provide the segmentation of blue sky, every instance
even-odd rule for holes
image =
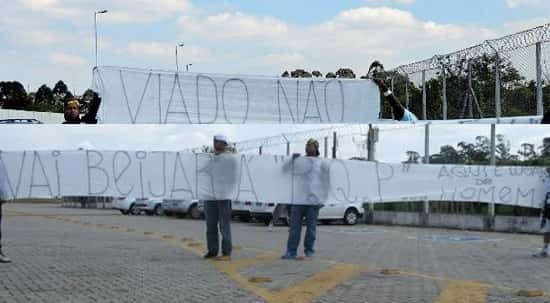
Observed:
[[[297,68],[318,69],[325,73],[343,67],[350,67],[358,73],[364,73],[374,59],[383,60],[387,66],[394,66],[465,47],[489,38],[493,38],[550,21],[548,13],[550,1],[544,0],[347,0],[343,1],[235,0],[96,0],[13,0],[2,4],[3,13],[0,24],[0,81],[19,80],[32,91],[45,82],[51,86],[61,78],[73,90],[80,93],[91,84],[91,69],[94,64],[93,39],[93,11],[107,8],[109,13],[98,16],[99,32],[99,65],[129,66],[150,68],[175,69],[174,47],[180,41],[186,45],[180,49],[180,66],[191,63],[191,71],[208,72],[278,75],[284,70]]]

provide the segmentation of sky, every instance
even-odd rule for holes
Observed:
[[[317,69],[325,73],[343,67],[350,67],[358,73],[365,73],[370,63],[377,58],[389,66],[395,66],[470,46],[479,42],[549,22],[550,0],[343,0],[339,1],[239,0],[234,1],[210,0],[2,0],[2,15],[0,22],[0,81],[15,80],[22,82],[31,92],[43,84],[54,85],[60,78],[78,95],[91,85],[92,68],[95,64],[94,47],[94,11],[106,9],[107,13],[98,15],[98,65],[123,66],[175,70],[175,48],[178,43],[185,43],[179,50],[180,69],[191,63],[191,71],[198,72],[279,75],[285,70],[300,68],[311,70]]]
[[[494,38],[550,22],[550,0],[343,0],[339,1],[239,0],[232,1],[213,0],[1,0],[0,30],[0,81],[18,80],[32,92],[44,83],[52,87],[59,80],[63,80],[74,93],[80,94],[92,84],[92,69],[95,64],[94,47],[94,12],[106,9],[107,13],[97,15],[98,41],[98,65],[176,70],[175,47],[182,42],[184,47],[178,47],[180,70],[188,63],[192,72],[249,74],[278,76],[285,70],[303,68],[307,70],[334,71],[341,67],[350,67],[359,74],[365,73],[371,62],[376,59],[391,67],[463,48]],[[176,125],[108,125],[64,128],[55,124],[37,127],[18,127],[0,132],[0,149],[71,149],[81,147],[104,149],[149,149],[178,150],[210,143],[212,134],[223,132],[235,141],[316,128],[320,125],[261,125],[252,127],[245,125],[188,126]],[[382,131],[376,158],[389,162],[402,161],[407,150],[423,151],[423,128],[414,127]],[[456,145],[461,140],[474,141],[477,135],[489,134],[488,126],[469,126],[440,126],[432,131],[431,150],[436,151],[444,144]],[[539,145],[546,134],[542,128],[534,126],[500,127],[510,140],[514,152],[523,141]],[[351,135],[341,140],[340,157],[345,158],[359,154]],[[266,148],[265,153],[284,153],[284,147]],[[292,151],[302,152],[303,146],[292,145]]]
[[[140,150],[179,151],[211,144],[213,136],[220,133],[225,134],[231,142],[235,142],[269,136],[278,136],[299,131],[306,132],[304,142],[291,143],[291,153],[303,153],[308,130],[326,128],[331,126],[307,125],[281,125],[275,126],[261,124],[252,126],[248,125],[121,125],[107,124],[103,125],[69,126],[47,124],[39,126],[23,125],[4,125],[0,134],[0,150],[75,150],[79,148],[103,150]],[[401,162],[406,160],[406,151],[412,150],[424,154],[424,126],[418,125],[378,125],[381,129],[376,149],[376,159],[383,162]],[[476,136],[490,136],[490,125],[459,125],[459,132],[456,125],[440,125],[430,126],[430,154],[438,153],[442,145],[451,145],[456,148],[459,141],[475,142]],[[537,147],[541,146],[544,137],[550,137],[547,126],[539,125],[497,125],[495,133],[504,135],[509,142],[512,154],[516,154],[522,143],[531,143]],[[342,132],[338,132],[338,158],[343,159],[365,155],[361,153],[357,144],[363,138],[356,132]],[[263,154],[285,154],[287,146],[283,145],[263,148]],[[321,144],[321,153],[323,153],[323,138],[317,138]],[[247,150],[239,152],[257,153],[257,150]],[[366,131],[368,126],[359,127]],[[329,145],[333,143],[329,138]]]

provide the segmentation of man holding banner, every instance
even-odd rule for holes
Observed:
[[[304,248],[305,256],[309,258],[313,257],[315,252],[314,247],[316,236],[316,229],[319,210],[326,201],[330,184],[329,179],[329,167],[325,160],[318,159],[320,154],[319,149],[319,143],[314,139],[309,139],[306,145],[306,157],[299,157],[299,154],[295,154],[291,161],[293,181],[292,182],[293,188],[292,203],[290,211],[289,234],[286,253],[282,257],[282,259],[296,259],[298,246],[301,238],[302,222],[304,219],[307,227],[304,242]]]
[[[212,158],[210,166],[212,178],[215,179],[213,183],[218,186],[214,195],[216,199],[204,201],[205,216],[207,228],[206,234],[207,238],[207,252],[204,256],[205,259],[214,259],[222,261],[229,261],[231,257],[232,247],[231,224],[231,217],[232,211],[231,204],[231,200],[219,197],[225,196],[224,192],[230,192],[234,185],[236,179],[235,174],[237,167],[231,157],[223,158],[223,154],[231,153],[232,149],[229,145],[227,137],[223,135],[214,135],[214,157],[219,157],[218,159]],[[222,237],[222,256],[218,258],[219,246],[218,224]]]
[[[2,206],[5,201],[6,194],[6,190],[5,185],[7,176],[6,175],[6,171],[4,165],[0,166],[0,263],[10,263],[11,261],[10,259],[3,254],[1,240],[2,242]]]
[[[400,121],[415,122],[419,119],[415,115],[402,105],[397,98],[389,88],[384,84],[383,80],[376,78],[377,74],[384,72],[382,64],[378,61],[374,61],[371,65],[369,69],[368,75],[378,86],[385,99],[387,100],[391,107],[395,120]]]

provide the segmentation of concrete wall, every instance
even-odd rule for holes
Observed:
[[[418,226],[442,228],[478,230],[505,232],[515,232],[538,233],[540,229],[540,219],[537,217],[524,217],[502,216],[496,216],[492,225],[488,218],[481,216],[431,213],[427,215],[421,213],[401,212],[375,211],[372,215],[370,223],[376,224],[391,225]]]
[[[495,225],[494,227],[495,231],[515,232],[519,232],[538,233],[540,230],[540,224],[541,220],[537,217],[524,217],[502,216],[496,216],[495,219]]]
[[[60,124],[64,121],[64,117],[62,113],[37,112],[33,111],[14,110],[8,109],[0,109],[0,120],[3,119],[36,119],[46,124]]]

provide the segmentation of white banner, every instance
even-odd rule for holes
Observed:
[[[370,123],[378,120],[380,109],[380,95],[377,86],[369,80],[309,78],[285,78],[252,76],[181,73],[111,67],[94,68],[94,85],[102,99],[99,116],[100,123],[134,124],[138,123],[161,124],[173,123],[192,124],[233,123],[298,123],[302,124],[329,123]]]
[[[79,151],[33,151],[0,153],[0,168],[4,168],[2,187],[6,198],[42,198],[66,196],[114,196],[199,199],[227,199],[245,201],[305,204],[332,202],[389,202],[431,200],[442,201],[475,201],[538,208],[545,194],[544,184],[548,178],[544,167],[505,167],[450,165],[420,165],[396,164],[303,157],[295,159],[279,156],[231,155],[215,156],[211,154],[199,154],[180,152],[134,151],[110,151],[83,150]]]

